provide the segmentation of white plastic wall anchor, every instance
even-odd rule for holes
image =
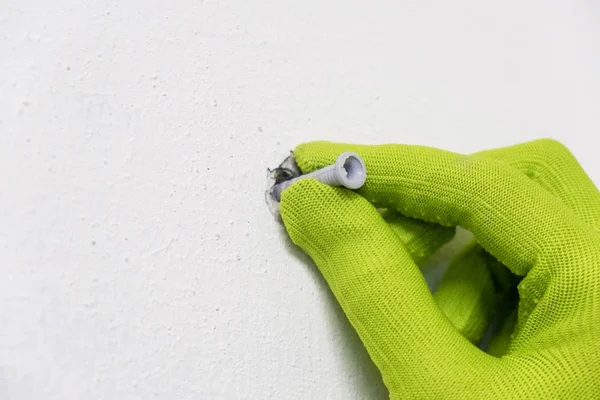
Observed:
[[[275,201],[279,202],[281,197],[281,193],[291,185],[296,182],[303,179],[310,178],[314,179],[322,183],[332,186],[342,186],[351,189],[359,189],[365,182],[367,177],[365,164],[358,154],[351,152],[344,152],[338,156],[335,163],[312,172],[278,184],[274,185],[272,194]]]

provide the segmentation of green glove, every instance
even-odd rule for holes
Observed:
[[[294,154],[303,174],[328,165],[343,151],[356,151],[367,164],[367,183],[356,193],[340,188],[332,188],[310,179],[297,182],[281,194],[281,214],[289,235],[314,260],[382,374],[391,399],[600,399],[600,194],[568,150],[555,141],[545,140],[467,156],[429,148],[403,145],[364,146],[318,142],[299,145]],[[478,243],[468,247],[451,265],[434,297],[430,293],[418,264],[451,237],[455,226],[461,226],[473,232]],[[503,309],[488,354],[476,347],[496,307]],[[375,207],[389,209],[383,215]]]

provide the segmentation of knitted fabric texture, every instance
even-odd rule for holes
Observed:
[[[318,142],[299,145],[294,154],[303,174],[332,163],[342,151],[356,151],[366,163],[368,179],[358,192],[326,186],[308,178],[291,185],[281,196],[281,214],[290,238],[313,259],[380,371],[393,399],[599,399],[600,391],[600,194],[568,150],[556,141],[542,140],[506,148],[465,155],[425,147],[401,145],[368,146]],[[432,297],[418,265],[452,236],[456,225],[472,231],[477,240],[453,261],[437,292]],[[476,347],[494,314],[499,319],[487,353]]]

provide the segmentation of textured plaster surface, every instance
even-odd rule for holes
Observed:
[[[263,200],[266,167],[276,165],[296,143],[316,139],[371,143],[400,142],[421,144],[468,152],[544,137],[559,138],[571,148],[595,181],[600,182],[600,50],[600,11],[596,1],[422,1],[181,1],[6,0],[0,1],[0,400],[141,399],[384,399],[387,395],[379,375],[312,263],[290,244],[282,228],[271,218]]]

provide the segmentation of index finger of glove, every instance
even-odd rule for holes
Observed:
[[[337,155],[344,151],[355,151],[364,159],[367,169],[367,182],[358,192],[373,203],[379,206],[395,208],[405,215],[449,226],[459,225],[472,231],[484,248],[519,275],[524,275],[543,258],[547,261],[565,255],[565,246],[580,246],[591,227],[584,223],[555,196],[545,190],[522,173],[504,163],[482,157],[463,155],[422,146],[399,145],[362,146],[323,142],[314,142],[298,146],[295,152],[297,162],[303,171],[314,169],[314,160],[321,162],[333,161]]]

